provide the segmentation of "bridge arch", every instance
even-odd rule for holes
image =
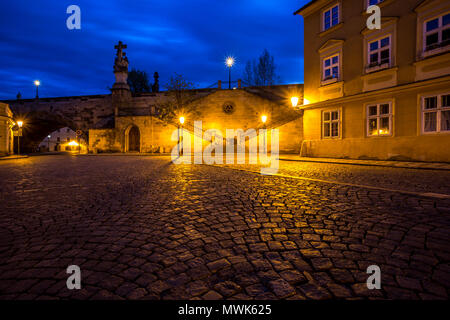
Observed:
[[[23,121],[23,134],[20,139],[21,151],[25,153],[34,152],[42,141],[51,133],[61,128],[67,127],[75,131],[79,129],[76,123],[72,120],[60,114],[44,111],[30,111],[25,113],[16,113],[14,117],[16,121],[21,120]],[[82,138],[87,141],[87,132],[83,132]],[[17,147],[17,141],[15,141],[15,150]]]

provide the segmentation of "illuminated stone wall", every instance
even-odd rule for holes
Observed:
[[[244,130],[253,129],[259,132],[264,126],[269,129],[274,128],[280,128],[280,152],[299,153],[302,137],[302,129],[301,112],[294,111],[290,105],[290,90],[298,90],[302,86],[282,86],[284,97],[272,93],[266,90],[251,89],[223,90],[212,90],[206,93],[202,92],[188,109],[196,111],[190,114],[182,114],[185,118],[184,129],[192,134],[194,130],[194,121],[202,121],[202,137],[206,130],[212,129],[219,130],[225,139],[227,129],[234,130],[240,129]],[[115,125],[113,129],[100,130],[96,129],[90,130],[89,137],[90,152],[129,152],[129,133],[131,128],[135,127],[139,129],[140,152],[147,153],[153,152],[162,153],[169,153],[177,145],[176,132],[179,122],[166,123],[150,115],[159,99],[168,98],[165,93],[136,97],[132,107],[125,109],[119,109],[115,121]],[[262,115],[268,116],[265,126],[261,120]],[[226,140],[223,145],[225,150]],[[204,141],[203,146],[208,145]]]

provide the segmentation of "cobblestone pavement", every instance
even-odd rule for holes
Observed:
[[[426,193],[437,193],[450,195],[450,171],[438,170],[408,169],[404,169],[374,166],[364,166],[340,164],[320,163],[289,161],[280,161],[278,173],[280,174],[313,179],[322,179],[327,181],[331,181],[392,189],[411,192]],[[232,168],[256,171],[260,172],[261,165],[224,165]]]
[[[332,299],[370,298],[374,299],[448,299],[450,292],[450,200],[406,195],[400,193],[276,176],[271,177],[224,167],[177,165],[162,157],[94,157],[48,156],[0,162],[0,299]],[[420,171],[321,164],[282,163],[281,171],[289,170],[299,176],[318,177],[378,184],[388,182],[396,186],[445,192],[449,186],[449,176],[446,172]],[[66,288],[66,268],[71,264],[80,265],[82,274],[82,289],[71,291]],[[381,267],[381,290],[367,290],[367,266],[374,264]]]

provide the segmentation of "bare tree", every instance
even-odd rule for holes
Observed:
[[[266,48],[257,60],[249,61],[247,62],[243,77],[244,80],[247,84],[255,86],[268,86],[276,84],[280,80],[276,73],[276,67],[274,57],[270,55],[270,54]]]
[[[191,102],[194,95],[192,91],[195,87],[193,83],[186,80],[179,74],[174,74],[170,79],[170,80],[166,87],[168,91],[168,99],[165,99],[158,104],[156,117],[166,122],[172,122],[177,121],[178,117],[182,116],[191,118],[197,111],[195,106]]]
[[[253,68],[252,63],[251,61],[247,61],[246,66],[244,70],[243,79],[244,83],[248,84],[249,85],[254,85]]]

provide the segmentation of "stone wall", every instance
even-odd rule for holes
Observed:
[[[110,95],[96,95],[92,96],[79,96],[71,97],[49,98],[31,99],[11,100],[7,101],[15,115],[25,115],[32,116],[33,113],[47,114],[55,116],[59,115],[63,121],[66,120],[69,127],[74,130],[80,129],[86,131],[90,129],[104,126],[106,122],[113,118],[114,112]]]
[[[187,109],[196,111],[178,115],[185,117],[184,130],[192,135],[194,131],[194,122],[201,121],[201,138],[204,137],[205,131],[212,129],[217,130],[217,135],[226,138],[227,129],[232,130],[244,130],[253,129],[258,133],[261,128],[280,128],[280,152],[299,153],[302,137],[302,128],[301,113],[293,110],[289,104],[290,98],[288,91],[285,98],[276,95],[268,90],[246,89],[238,89],[236,90],[199,90],[190,105]],[[132,126],[138,127],[140,134],[140,152],[156,152],[165,153],[170,152],[177,145],[177,135],[176,130],[179,125],[177,117],[172,124],[166,123],[150,115],[161,101],[169,98],[166,93],[140,95],[133,99],[133,107],[119,109],[115,122],[115,130],[90,130],[89,145],[93,152],[128,152],[128,133]],[[261,119],[262,114],[267,116],[267,121],[264,125]],[[206,141],[202,141],[203,148],[210,144]],[[224,152],[228,141],[224,140]],[[296,90],[300,86],[295,86]],[[248,140],[246,144],[248,150]]]

